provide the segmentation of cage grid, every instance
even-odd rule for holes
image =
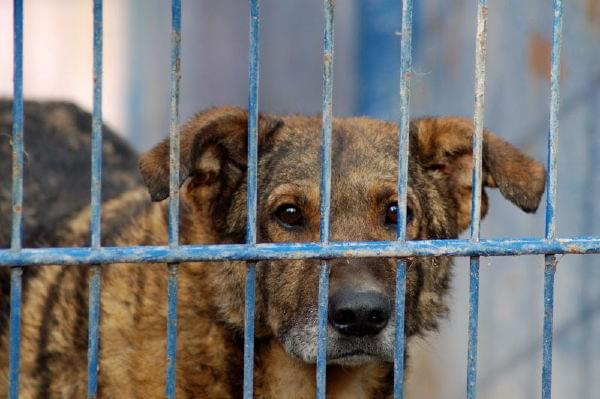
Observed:
[[[318,342],[316,370],[316,398],[326,398],[327,307],[328,303],[329,259],[345,257],[397,257],[395,312],[396,321],[394,364],[394,398],[403,398],[404,368],[404,309],[407,256],[470,256],[470,278],[466,396],[470,399],[476,398],[479,279],[480,256],[497,256],[543,254],[545,259],[542,376],[542,399],[551,398],[554,278],[557,254],[579,254],[600,253],[600,237],[556,237],[557,164],[560,93],[560,67],[563,0],[554,0],[551,69],[550,128],[548,134],[545,237],[541,238],[480,239],[480,222],[482,179],[482,146],[485,87],[487,0],[478,0],[476,37],[471,232],[470,239],[405,241],[410,85],[412,65],[412,0],[402,0],[400,47],[400,89],[398,168],[398,208],[397,241],[373,242],[329,242],[329,229],[331,178],[331,137],[333,116],[334,0],[324,0],[322,130],[321,157],[320,241],[312,243],[257,244],[256,233],[258,143],[257,137],[259,84],[259,0],[250,0],[248,74],[248,172],[246,244],[179,245],[179,118],[181,63],[181,0],[171,0],[170,176],[168,246],[103,247],[100,241],[102,140],[102,37],[103,33],[102,0],[93,0],[93,89],[90,246],[74,248],[22,248],[23,156],[23,0],[14,0],[14,72],[12,192],[12,235],[10,248],[0,250],[0,266],[11,268],[9,371],[9,399],[17,399],[19,390],[21,284],[23,267],[48,264],[63,265],[90,265],[87,398],[96,398],[98,390],[97,374],[99,365],[98,349],[99,333],[101,264],[117,262],[159,262],[167,264],[168,290],[165,385],[167,398],[174,398],[176,389],[177,291],[178,264],[190,261],[247,261],[245,296],[243,397],[251,398],[253,394],[253,371],[256,261],[272,259],[320,259],[318,302]]]

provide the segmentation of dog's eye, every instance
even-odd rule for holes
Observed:
[[[386,224],[397,224],[398,209],[398,205],[397,200],[386,204],[385,221]],[[413,218],[413,213],[411,207],[407,205],[406,214],[406,225],[410,224]]]
[[[299,208],[292,204],[283,204],[277,208],[274,214],[276,218],[286,226],[300,226],[304,224],[304,219],[302,214]]]

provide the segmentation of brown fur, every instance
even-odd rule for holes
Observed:
[[[218,398],[241,397],[245,262],[202,263],[183,263],[179,268],[177,391],[178,398]],[[151,398],[164,396],[167,271],[164,264],[121,264],[102,266],[100,396],[111,398]],[[217,108],[199,114],[181,129],[181,227],[181,243],[243,243],[246,214],[246,112],[236,108]],[[257,263],[255,383],[256,398],[314,398],[316,310],[318,261],[280,261]],[[85,393],[86,326],[87,286],[83,267],[43,267],[31,285],[35,286],[23,306],[22,372],[21,397],[82,397]],[[259,178],[258,237],[260,242],[295,242],[318,241],[320,118],[262,115],[259,124]],[[395,200],[397,131],[396,125],[366,118],[350,118],[334,120],[331,233],[331,241],[394,240],[396,227],[384,224],[386,204]],[[408,202],[413,217],[406,229],[408,240],[456,238],[469,222],[471,122],[460,118],[432,118],[411,123]],[[393,317],[377,336],[346,338],[328,326],[328,398],[381,398],[390,395],[394,321]],[[544,168],[492,134],[486,132],[483,155],[485,186],[499,187],[504,196],[526,211],[534,211],[544,188]],[[405,329],[407,338],[436,328],[438,319],[447,313],[445,297],[449,285],[451,260],[446,257],[408,258]],[[145,192],[137,189],[105,204],[102,215],[108,227],[105,231],[103,245],[165,245],[167,236],[166,203],[148,203]],[[369,289],[383,293],[393,304],[395,265],[393,258],[331,260],[330,294]],[[168,196],[168,142],[161,143],[143,157],[139,166],[152,198],[158,201]],[[282,225],[273,214],[281,204],[294,204],[303,212],[305,225],[293,228]],[[88,218],[83,212],[60,235],[64,244],[84,244]],[[7,370],[5,354],[0,354],[0,396],[5,395]],[[360,348],[360,355],[347,355]]]

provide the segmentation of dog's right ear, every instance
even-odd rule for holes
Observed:
[[[230,107],[223,107],[207,110],[196,115],[180,129],[180,186],[188,177],[193,177],[193,185],[208,186],[218,183],[222,185],[221,190],[230,187],[240,180],[245,174],[247,154],[247,132],[248,116],[246,111],[240,108]],[[139,165],[142,176],[153,201],[161,201],[169,196],[169,140],[165,139],[141,157]],[[259,114],[258,127],[258,136],[259,148],[266,142],[268,137],[281,125],[281,121]]]
[[[456,220],[460,231],[466,230],[470,222],[471,203],[472,153],[473,124],[471,120],[458,117],[422,118],[413,122],[414,131],[411,142],[420,162],[428,172],[443,177],[456,203]],[[483,136],[482,161],[482,182],[484,187],[497,187],[504,197],[526,212],[535,212],[544,192],[546,176],[544,166],[491,132],[485,130]],[[482,189],[481,217],[485,216],[488,205],[487,196]]]

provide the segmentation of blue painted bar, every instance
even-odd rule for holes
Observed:
[[[398,205],[397,228],[397,238],[400,243],[405,242],[406,230],[406,217],[408,177],[410,107],[410,83],[412,71],[412,0],[402,0],[402,27],[400,41],[400,109],[399,132],[398,165]],[[394,366],[394,398],[403,398],[404,380],[404,359],[405,344],[404,327],[406,272],[406,261],[398,260],[396,270],[396,286],[395,309],[396,326],[395,335]]]
[[[22,216],[23,194],[23,152],[24,148],[23,137],[23,4],[22,0],[14,0],[14,54],[13,87],[13,108],[12,145],[13,149],[12,160],[12,229],[11,248],[16,250],[21,248],[22,244]]]
[[[169,134],[170,146],[169,159],[170,163],[169,200],[169,217],[168,234],[169,248],[173,250],[179,247],[179,192],[180,170],[180,114],[179,110],[180,96],[181,62],[181,0],[172,0],[171,11],[172,15],[171,26],[171,61],[170,80],[171,84],[170,93],[171,98],[170,105],[170,125]],[[167,340],[166,355],[167,359],[166,374],[166,397],[172,399],[176,398],[176,385],[177,309],[178,271],[178,262],[168,262],[167,317]]]
[[[11,247],[9,251],[18,256],[22,246],[22,216],[23,194],[23,155],[24,149],[23,134],[23,0],[15,0],[13,4],[14,22],[13,32],[14,48],[13,95],[12,158],[12,226]],[[19,390],[20,348],[21,313],[21,306],[22,294],[21,290],[22,274],[22,269],[18,267],[11,270],[10,313],[9,338],[9,385],[8,395],[10,399],[18,399]]]
[[[478,0],[477,12],[475,71],[475,85],[474,94],[475,100],[474,111],[473,156],[471,218],[471,241],[480,242],[480,228],[482,181],[482,158],[485,82],[486,77],[485,72],[486,63],[487,17],[488,13],[487,0]],[[477,359],[478,330],[479,290],[479,278],[480,258],[476,256],[470,258],[470,273],[469,277],[470,283],[469,306],[467,382],[467,399],[476,399]]]
[[[479,283],[480,257],[470,257],[469,292],[469,311],[468,334],[467,374],[467,399],[473,399],[476,397],[477,356],[478,332],[479,287]]]
[[[103,57],[103,9],[102,0],[93,0],[93,107],[91,141],[91,219],[90,223],[91,241],[91,246],[95,248],[100,247],[101,243],[101,189],[102,151],[102,79]]]
[[[177,319],[177,315],[178,267],[178,263],[168,263],[168,274],[167,297],[168,304],[167,311],[167,355],[166,378],[166,394],[167,398],[175,398],[176,392],[176,353]]]
[[[9,332],[10,339],[9,358],[9,399],[17,399],[19,395],[19,377],[20,355],[20,321],[22,290],[22,275],[23,269],[19,267],[11,269],[11,278],[10,311]]]
[[[551,399],[552,375],[552,350],[553,332],[554,288],[554,278],[557,262],[555,255],[545,255],[544,283],[544,316],[543,325],[542,376],[542,399]]]
[[[473,159],[472,190],[471,219],[471,239],[476,242],[480,239],[480,235],[481,198],[482,186],[482,158],[483,126],[484,110],[486,54],[487,52],[486,44],[487,32],[487,17],[488,13],[487,0],[478,0],[477,17],[475,75],[475,86],[474,95],[475,99],[473,123],[474,123],[473,140]]]
[[[88,247],[50,248],[26,248],[18,252],[7,249],[0,250],[0,267],[44,265],[49,264],[72,265],[82,265],[116,263],[172,263],[202,261],[210,262],[291,259],[322,259],[384,257],[396,258],[414,256],[451,256],[455,257],[474,256],[504,256],[554,254],[600,254],[600,237],[569,237],[549,241],[541,238],[502,238],[482,240],[477,243],[461,239],[441,240],[358,242],[333,242],[328,244],[314,243],[267,243],[253,245],[237,244],[186,245],[173,248],[161,246],[102,247],[96,251]]]
[[[547,164],[548,172],[547,177],[545,238],[549,240],[556,238],[556,216],[555,211],[557,195],[557,183],[558,173],[557,164],[560,99],[560,67],[563,21],[563,7],[562,0],[555,0],[553,10],[553,32],[552,43],[550,88],[551,92],[550,107],[550,123],[548,135],[548,157]],[[551,399],[552,375],[552,357],[553,323],[554,281],[556,266],[556,256],[548,253],[545,257],[544,290],[544,308],[542,364],[542,399]]]
[[[557,182],[558,176],[557,161],[559,120],[560,102],[560,65],[562,38],[563,10],[562,0],[554,0],[553,27],[550,88],[551,92],[550,107],[550,123],[548,135],[547,183],[546,202],[546,214],[545,235],[547,239],[553,239],[556,235],[556,218],[555,211],[557,196]]]
[[[250,245],[256,245],[257,186],[258,152],[258,110],[259,76],[259,48],[260,6],[258,0],[250,0],[249,31],[248,76],[248,158],[247,183],[247,210],[246,243]],[[244,337],[244,364],[243,395],[244,399],[252,399],[253,395],[254,353],[255,304],[256,264],[250,261],[247,265],[245,288]]]
[[[320,205],[320,242],[326,245],[329,241],[330,215],[331,183],[331,137],[333,117],[333,67],[334,45],[334,0],[323,0],[325,23],[323,41],[323,86],[321,160]],[[318,292],[318,328],[316,374],[316,399],[322,399],[326,396],[327,323],[329,276],[330,267],[325,259],[320,264],[320,274]]]
[[[243,389],[243,395],[244,399],[251,399],[253,395],[254,353],[255,309],[255,293],[256,271],[256,264],[250,261],[247,265],[245,287],[245,298],[244,321],[244,366]]]
[[[395,284],[395,315],[396,319],[395,338],[394,363],[394,398],[401,398],[403,397],[405,343],[405,327],[404,323],[405,313],[405,299],[406,277],[406,260],[399,260],[397,264]]]
[[[101,179],[102,157],[102,71],[103,49],[103,7],[102,0],[93,0],[93,112],[92,116],[91,151],[91,212],[90,225],[91,247],[95,249],[100,248],[101,244]],[[87,372],[87,397],[91,399],[97,397],[97,383],[99,336],[100,296],[101,267],[95,264],[90,270],[89,283],[88,357]]]
[[[88,297],[89,303],[88,338],[88,351],[87,374],[87,398],[89,399],[97,397],[98,386],[97,382],[98,362],[99,338],[100,299],[101,266],[97,265],[93,265],[89,272],[89,293]]]
[[[258,101],[259,79],[259,44],[260,12],[258,0],[250,0],[249,37],[248,76],[248,144],[247,211],[246,240],[247,244],[256,244],[257,188],[258,143]]]
[[[180,92],[181,64],[181,0],[172,0],[171,52],[170,89],[170,127],[169,131],[170,143],[169,163],[170,169],[169,204],[169,227],[168,229],[170,246],[177,246],[179,241],[179,195],[180,155],[179,114]]]
[[[316,380],[317,381],[316,394],[317,398],[326,398],[326,369],[327,349],[328,317],[327,319],[328,309],[328,298],[329,284],[330,266],[327,260],[320,261],[319,278],[318,302],[317,339],[318,343],[317,348],[317,357]]]

